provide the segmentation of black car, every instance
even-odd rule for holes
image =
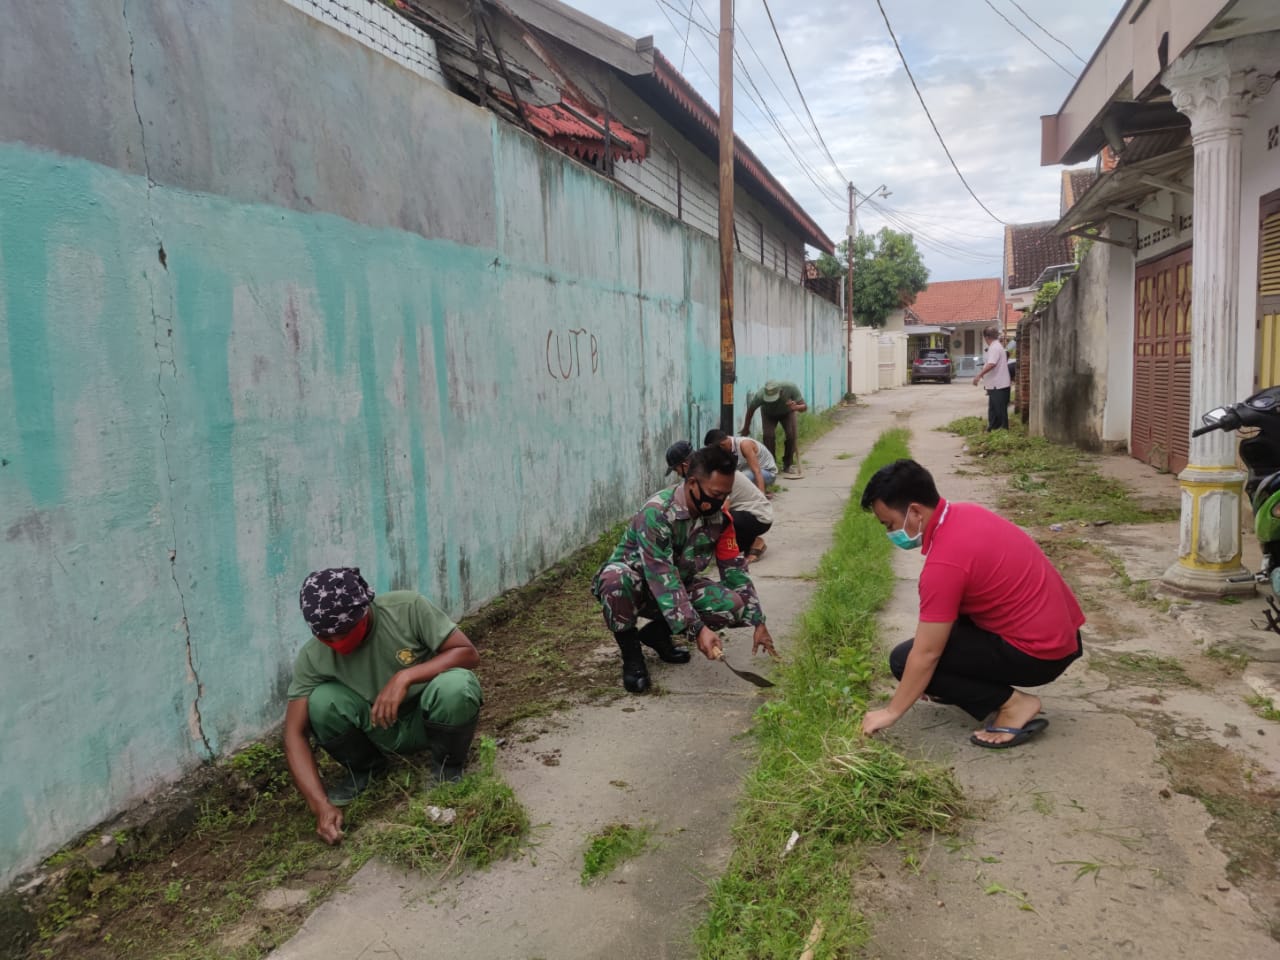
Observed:
[[[934,380],[949,383],[953,382],[955,374],[954,366],[946,350],[942,348],[924,348],[912,363],[911,372],[911,383],[915,384],[923,380]]]

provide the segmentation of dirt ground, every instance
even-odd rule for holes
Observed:
[[[48,935],[31,945],[29,957],[44,960],[173,957],[257,957],[279,945],[354,868],[349,850],[327,847],[314,839],[312,819],[293,790],[273,739],[230,763],[205,771],[168,803],[141,808],[129,820],[88,837],[84,849],[60,858],[45,870],[44,926]],[[546,729],[539,721],[576,704],[620,697],[616,656],[588,587],[605,545],[599,544],[584,551],[539,580],[462,624],[483,655],[479,673],[486,697],[479,734],[530,742]],[[166,806],[177,841],[130,840],[134,819],[145,822],[151,809]],[[402,799],[388,790],[379,798],[347,813],[350,827],[386,816]],[[400,775],[415,778],[418,772],[405,763]],[[558,759],[549,752],[540,762],[553,766]]]
[[[1042,737],[1010,751],[983,751],[966,742],[974,722],[955,708],[919,704],[889,734],[902,748],[953,766],[977,814],[956,836],[873,851],[861,875],[858,897],[874,923],[866,958],[1117,957],[1280,957],[1280,723],[1260,717],[1246,700],[1272,688],[1268,660],[1280,655],[1280,637],[1256,630],[1263,602],[1259,596],[1236,603],[1192,603],[1159,596],[1155,582],[1176,555],[1177,525],[1101,526],[1075,524],[1031,529],[1077,592],[1087,617],[1084,659],[1039,693],[1051,725]],[[932,429],[956,416],[954,407],[940,403],[937,412],[913,415],[913,453],[935,471],[943,496],[994,504],[1007,490],[1007,480],[987,475],[965,455],[962,439]],[[1144,501],[1177,506],[1178,483],[1125,457],[1101,458],[1099,470],[1131,484]],[[919,556],[900,555],[897,560],[901,582],[885,619],[887,642],[910,635],[914,625]]]

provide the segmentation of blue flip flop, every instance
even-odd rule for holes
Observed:
[[[988,742],[978,738],[976,734],[971,735],[970,742],[977,746],[988,749],[1007,749],[1020,745],[1041,732],[1050,724],[1046,718],[1036,718],[1029,722],[1022,728],[992,726],[988,725],[985,729],[987,733],[1001,733],[1013,735],[1013,739],[1003,742]]]

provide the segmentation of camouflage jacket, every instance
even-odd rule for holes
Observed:
[[[704,624],[691,603],[687,586],[716,559],[722,585],[740,595],[744,602],[743,618],[752,625],[764,624],[766,618],[738,547],[731,518],[726,510],[712,517],[697,517],[677,502],[676,494],[684,485],[680,484],[654,494],[633,518],[606,564],[624,564],[642,576],[650,593],[674,634],[683,634],[693,639]]]

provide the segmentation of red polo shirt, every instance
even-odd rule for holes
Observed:
[[[1036,658],[1056,661],[1077,651],[1076,634],[1086,619],[1072,591],[1032,538],[1016,525],[977,504],[940,502],[924,531],[922,547],[926,560],[919,582],[921,622],[949,623],[966,614],[980,628],[996,634],[1015,647]]]

